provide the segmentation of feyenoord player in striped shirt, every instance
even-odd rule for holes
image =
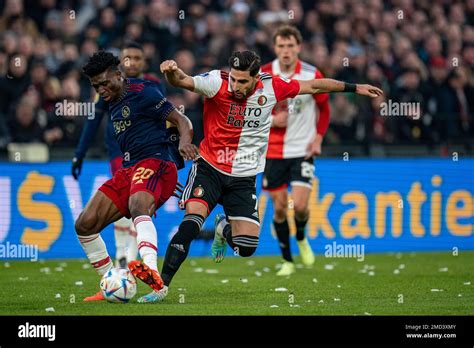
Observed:
[[[216,221],[216,231],[212,249],[215,262],[222,262],[228,244],[236,254],[245,257],[251,256],[257,248],[260,229],[255,182],[256,174],[263,172],[271,123],[270,119],[273,107],[279,102],[298,95],[333,92],[352,92],[374,98],[383,93],[379,88],[368,85],[350,84],[330,79],[316,79],[305,81],[292,80],[259,72],[261,65],[260,57],[252,51],[233,52],[229,60],[230,72],[215,70],[193,77],[186,75],[173,60],[164,61],[160,67],[171,85],[198,93],[205,97],[204,106],[204,139],[199,146],[200,158],[195,161],[189,175],[182,199],[186,212],[177,232],[173,237],[167,249],[162,271],[165,288],[147,295],[147,301],[152,302],[163,300],[167,294],[169,285],[173,277],[187,256],[191,242],[198,234],[206,218],[218,203],[223,206],[226,216],[217,216]]]
[[[298,95],[279,104],[274,108],[263,181],[263,189],[269,192],[274,208],[273,226],[276,233],[284,261],[281,268],[277,273],[278,276],[288,276],[296,271],[290,249],[290,231],[287,219],[288,193],[288,186],[291,186],[297,242],[303,264],[308,266],[314,264],[315,258],[305,234],[305,228],[310,215],[308,207],[314,173],[313,157],[321,154],[321,144],[329,123],[330,104],[328,94],[316,94],[312,95]],[[271,62],[262,66],[262,71],[273,75],[300,80],[308,80],[325,77],[316,67],[297,59],[301,48],[302,37],[298,29],[292,26],[284,25],[277,30],[273,37],[274,50],[277,58]]]
[[[186,75],[178,66],[175,61],[169,60],[163,62],[160,67],[171,85],[189,90],[204,96],[204,138],[199,147],[200,158],[195,161],[190,171],[182,199],[186,212],[177,232],[170,241],[166,254],[162,272],[164,288],[147,295],[147,301],[152,302],[163,300],[168,292],[168,286],[189,252],[190,243],[198,234],[206,218],[218,203],[222,205],[226,214],[216,218],[216,231],[212,248],[213,257],[216,262],[222,262],[228,244],[236,254],[245,257],[251,256],[257,248],[260,230],[255,183],[255,176],[264,170],[271,123],[271,112],[276,103],[301,94],[309,94],[335,92],[352,92],[373,98],[384,93],[379,88],[368,85],[350,84],[330,79],[316,79],[304,81],[292,80],[259,72],[261,64],[260,57],[252,51],[233,52],[229,60],[230,72],[215,70],[193,77]]]

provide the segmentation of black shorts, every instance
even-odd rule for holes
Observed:
[[[260,225],[258,213],[258,202],[256,192],[256,176],[244,177],[236,177],[223,174],[217,170],[200,157],[198,160],[194,162],[189,173],[186,186],[183,192],[181,200],[183,205],[191,201],[198,201],[206,205],[208,209],[209,214],[217,204],[221,204],[228,219],[229,220],[240,220],[249,221]]]
[[[304,186],[310,189],[312,188],[312,183],[314,176],[314,163],[313,158],[305,159],[301,156],[300,158],[284,159],[267,159],[262,182],[263,189],[270,191],[278,190],[287,187],[289,184],[293,186]]]

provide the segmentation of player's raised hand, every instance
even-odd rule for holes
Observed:
[[[180,154],[184,159],[185,160],[192,160],[196,159],[199,155],[199,153],[198,149],[194,144],[190,143],[180,143],[179,146],[179,150]]]
[[[162,73],[172,73],[178,70],[178,66],[176,62],[173,60],[166,60],[160,64],[160,69]]]
[[[381,89],[371,85],[365,84],[357,84],[355,93],[361,95],[370,97],[374,98],[383,95],[383,91]]]

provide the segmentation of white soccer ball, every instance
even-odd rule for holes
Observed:
[[[117,303],[126,303],[136,295],[137,289],[137,283],[135,278],[129,270],[123,269],[114,268],[104,274],[100,282],[100,286],[102,293],[104,297],[108,302]]]

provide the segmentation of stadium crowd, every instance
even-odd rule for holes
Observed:
[[[158,74],[161,60],[174,59],[187,74],[195,74],[215,68],[226,68],[226,58],[235,50],[250,48],[258,52],[265,63],[275,58],[272,49],[272,33],[280,23],[290,23],[298,27],[304,39],[300,58],[313,64],[326,76],[351,82],[369,83],[382,87],[386,95],[373,100],[339,94],[331,96],[331,121],[325,144],[421,144],[429,146],[474,138],[474,0],[457,1],[453,0],[268,0],[262,1],[222,0],[0,0],[0,150],[4,151],[10,142],[43,142],[52,147],[75,147],[86,117],[56,116],[55,103],[64,101],[91,101],[94,93],[80,69],[89,55],[100,49],[111,50],[117,54],[125,41],[136,41],[143,45],[149,72]],[[182,105],[194,124],[198,141],[202,136],[202,101],[193,93],[174,90],[166,84],[170,100],[176,105]],[[380,116],[381,102],[414,102],[420,105],[420,117]],[[102,144],[100,136],[95,144]]]

